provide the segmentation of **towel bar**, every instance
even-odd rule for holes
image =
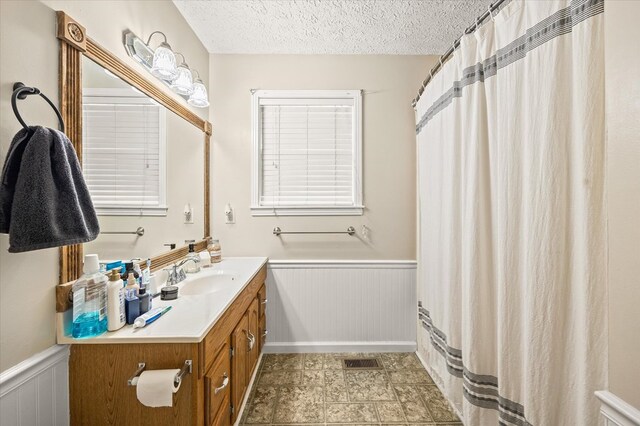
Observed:
[[[192,360],[185,360],[184,364],[180,370],[176,375],[174,379],[174,385],[177,386],[181,383],[184,375],[188,373],[192,373]],[[138,363],[138,368],[134,374],[134,375],[129,378],[127,382],[128,386],[136,386],[137,380],[142,372],[146,369],[146,365],[143,361],[142,363]]]
[[[354,226],[349,226],[346,231],[287,231],[289,232],[282,231],[280,227],[275,227],[273,230],[273,234],[277,236],[288,234],[347,234],[353,236],[356,232]]]
[[[111,231],[99,232],[102,234],[121,235],[125,235],[134,234],[138,236],[143,236],[146,230],[142,227],[138,227],[135,231],[123,232],[115,231]]]

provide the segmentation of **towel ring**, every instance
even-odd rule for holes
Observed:
[[[13,92],[11,100],[12,109],[17,119],[25,129],[28,129],[29,127],[22,118],[18,110],[16,99],[24,100],[30,95],[38,95],[44,99],[52,108],[56,114],[59,122],[60,129],[63,133],[65,129],[64,121],[60,112],[50,99],[41,92],[38,88],[25,86],[22,82],[16,82],[13,86]]]

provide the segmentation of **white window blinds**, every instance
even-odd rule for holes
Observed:
[[[301,92],[289,97],[263,97],[258,101],[257,126],[259,149],[256,164],[259,169],[258,195],[253,211],[260,210],[265,214],[361,214],[360,172],[359,113],[359,103],[352,95],[341,97],[322,97],[316,92],[314,97],[305,98]],[[327,96],[336,96],[332,90]]]
[[[83,171],[94,205],[100,214],[128,214],[161,215],[166,213],[165,174],[165,108],[144,97],[135,96],[83,96]]]

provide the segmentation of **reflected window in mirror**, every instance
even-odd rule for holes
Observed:
[[[85,87],[83,91],[83,172],[96,209],[99,215],[165,216],[167,212],[166,157],[167,147],[166,108],[93,63],[95,69],[85,70],[83,78],[92,80],[90,87]]]

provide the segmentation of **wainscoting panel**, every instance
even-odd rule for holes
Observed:
[[[600,412],[605,426],[640,426],[640,410],[637,408],[632,406],[614,394],[608,391],[598,391],[594,393],[601,402]]]
[[[267,325],[268,333],[265,352],[326,352],[391,351],[416,351],[416,327],[415,323],[416,307],[416,263],[412,261],[270,261],[267,279]]]
[[[65,426],[69,424],[69,408],[68,365],[69,351],[67,346],[56,345],[36,355],[5,371],[0,374],[0,425],[22,426],[45,425]]]

